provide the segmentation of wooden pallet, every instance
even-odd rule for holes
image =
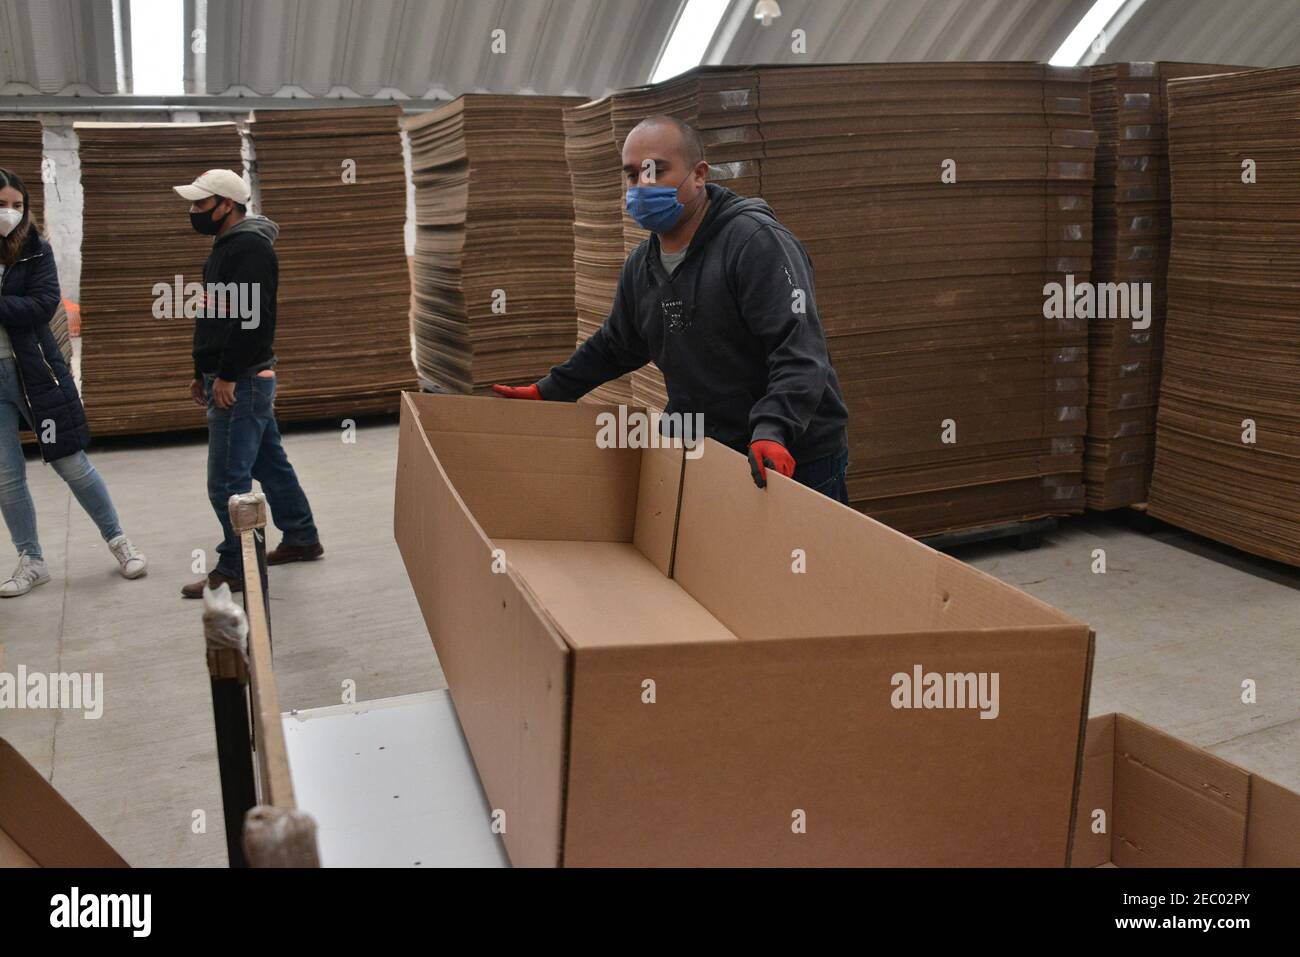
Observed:
[[[957,530],[920,537],[919,541],[940,551],[946,551],[959,546],[980,542],[1013,539],[1016,549],[1027,550],[1038,548],[1042,543],[1043,535],[1054,530],[1059,523],[1055,517],[1040,518]]]

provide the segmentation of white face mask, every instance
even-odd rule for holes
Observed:
[[[0,237],[7,237],[13,230],[17,228],[23,217],[23,213],[17,210],[8,208],[0,209]]]

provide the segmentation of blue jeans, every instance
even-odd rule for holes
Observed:
[[[21,423],[31,424],[31,415],[18,378],[14,358],[4,356],[0,361],[0,509],[17,551],[34,559],[43,559],[43,554],[38,540],[35,509],[26,480],[26,463],[19,436]],[[93,520],[103,538],[108,541],[123,533],[105,483],[84,452],[78,452],[49,463],[70,488],[81,506]]]
[[[848,461],[848,450],[812,460],[806,463],[797,463],[792,479],[845,505],[849,505],[849,500],[846,482],[846,473]]]
[[[284,450],[274,414],[275,378],[247,374],[235,381],[235,405],[223,410],[214,403],[212,392],[216,376],[209,373],[203,377],[208,400],[209,449],[207,475],[208,494],[225,536],[217,548],[218,560],[216,572],[233,579],[242,579],[242,562],[239,542],[230,522],[228,502],[231,495],[251,492],[253,479],[259,482],[267,500],[273,523],[283,532],[283,545],[311,545],[319,540],[309,503]]]

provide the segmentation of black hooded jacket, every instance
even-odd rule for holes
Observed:
[[[673,277],[666,275],[661,263],[656,234],[637,247],[625,261],[611,312],[599,330],[537,384],[543,399],[574,401],[602,383],[654,361],[663,372],[669,398],[667,412],[702,413],[705,434],[745,454],[751,441],[766,439],[782,443],[798,463],[841,452],[846,446],[847,412],[815,304],[812,265],[799,241],[777,221],[771,208],[763,200],[740,197],[726,188],[707,184],[710,207]]]
[[[90,431],[72,372],[65,361],[49,324],[58,307],[61,295],[54,255],[49,243],[32,228],[17,261],[5,270],[0,282],[0,322],[10,338],[19,380],[31,411],[33,427],[43,460],[50,462],[86,449],[90,442]]]
[[[214,373],[223,380],[234,381],[242,375],[272,367],[275,363],[273,348],[277,315],[278,258],[272,245],[279,232],[278,225],[264,216],[249,216],[215,239],[203,271],[204,287],[229,285],[232,291],[238,289],[242,305],[252,306],[255,296],[258,309],[256,321],[238,315],[232,298],[223,303],[214,303],[196,319],[192,352],[196,378],[202,378],[205,373]]]

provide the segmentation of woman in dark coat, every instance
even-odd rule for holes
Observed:
[[[0,583],[0,597],[16,597],[51,579],[37,536],[35,508],[26,482],[26,466],[19,433],[23,422],[36,434],[43,462],[51,464],[98,527],[125,578],[138,578],[146,573],[146,559],[124,535],[105,483],[84,452],[90,437],[83,406],[71,372],[48,325],[61,299],[53,252],[30,218],[27,186],[12,172],[0,167],[0,509],[20,558],[13,576]]]

